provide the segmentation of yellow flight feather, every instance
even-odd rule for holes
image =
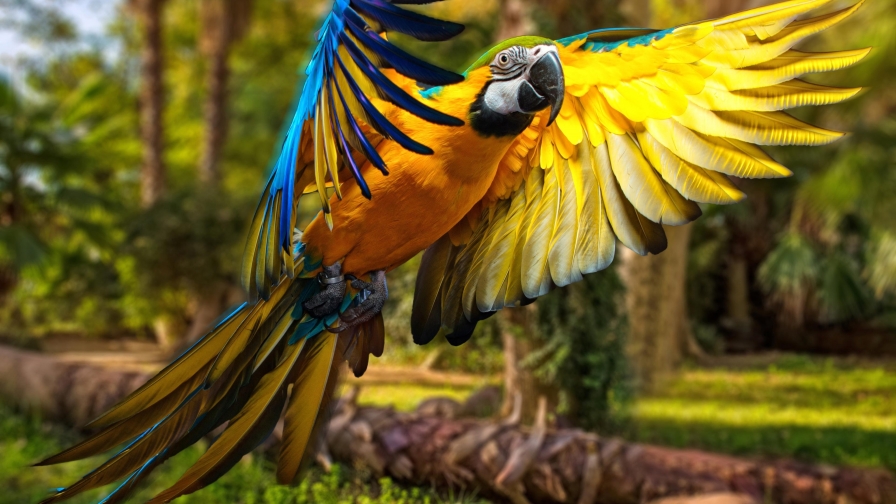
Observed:
[[[186,353],[168,366],[130,395],[87,426],[93,428],[105,427],[134,415],[142,411],[176,391],[185,397],[190,391],[183,389],[184,382],[198,386],[206,377],[198,375],[197,370],[211,363],[229,340],[233,333],[248,317],[261,308],[262,302],[253,307],[244,307],[198,343]]]
[[[535,298],[547,293],[550,286],[550,277],[547,263],[550,243],[557,221],[560,199],[556,169],[546,169],[544,173],[544,178],[541,199],[531,218],[526,242],[523,247],[522,258],[522,288],[525,295],[530,298]]]
[[[172,487],[156,496],[150,503],[159,503],[168,502],[176,497],[190,493],[204,486],[203,480],[222,463],[236,452],[253,448],[244,446],[249,432],[258,427],[263,415],[273,409],[279,409],[283,407],[286,380],[293,368],[304,345],[304,339],[287,347],[276,368],[262,377],[247,403],[229,423],[224,431],[201,457],[184,474]]]
[[[746,110],[761,111],[779,111],[797,107],[815,105],[827,105],[841,102],[851,98],[859,92],[862,88],[835,88],[813,84],[798,80],[794,80],[780,84],[765,87],[734,91],[723,90],[715,87],[706,87],[702,93],[690,98],[693,103],[707,110],[728,111]]]
[[[487,312],[496,310],[504,305],[504,299],[498,296],[501,289],[508,280],[508,276],[513,273],[511,269],[514,257],[513,253],[515,249],[524,220],[526,208],[526,201],[524,193],[518,191],[510,201],[504,205],[508,207],[502,220],[498,224],[499,228],[494,240],[485,257],[484,263],[488,265],[488,270],[480,274],[476,289],[476,298],[480,312]]]
[[[601,190],[593,170],[589,168],[591,161],[591,147],[586,143],[579,147],[580,156],[570,160],[571,170],[580,172],[582,184],[581,206],[578,232],[575,251],[578,267],[582,274],[587,274],[602,270],[612,262],[615,251],[615,237],[610,229],[610,225],[605,212]]]
[[[285,484],[291,483],[297,475],[319,411],[335,354],[337,335],[325,332],[315,337],[308,347],[300,365],[299,376],[295,379],[284,420],[284,435],[278,462],[277,475],[278,482]]]
[[[746,196],[739,190],[722,174],[711,170],[707,170],[683,160],[664,146],[651,135],[645,131],[638,134],[641,147],[652,165],[660,168],[662,178],[683,196],[691,200],[703,203],[728,204],[740,201]]]
[[[516,243],[513,250],[513,257],[507,284],[504,303],[505,306],[515,306],[525,295],[523,286],[524,278],[523,266],[524,256],[524,249],[530,238],[530,224],[537,213],[543,193],[544,181],[544,170],[533,170],[526,181],[525,186],[519,190],[519,197],[525,197],[526,204],[524,216],[521,222]]]
[[[549,271],[554,284],[558,286],[564,286],[582,279],[582,275],[575,259],[579,221],[579,208],[576,196],[575,183],[567,160],[563,160],[556,164],[554,170],[559,173],[566,172],[558,181],[560,185],[560,200],[557,210],[556,225],[550,240],[548,259]]]

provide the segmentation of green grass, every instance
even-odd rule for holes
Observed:
[[[337,465],[330,474],[313,468],[298,487],[276,486],[273,470],[275,464],[259,456],[248,456],[212,486],[177,500],[178,504],[368,504],[383,503],[410,504],[473,503],[484,502],[469,494],[442,494],[431,489],[399,486],[387,478],[378,479],[368,473],[348,469]],[[48,494],[52,487],[69,484],[102,462],[102,458],[45,468],[32,468],[28,466],[78,439],[74,433],[10,411],[0,405],[0,500],[0,504],[20,504],[35,503]],[[158,469],[148,484],[133,497],[131,502],[143,502],[172,484],[201,454],[205,447],[193,447]],[[95,503],[115,487],[111,486],[81,495],[71,500],[73,504]]]
[[[379,384],[375,385],[366,385],[362,387],[358,402],[362,405],[383,406],[393,406],[397,411],[409,412],[415,410],[422,401],[435,397],[445,397],[462,402],[474,391],[474,387],[454,386],[438,387],[422,385],[404,384]]]
[[[680,447],[691,447],[746,456],[790,457],[811,462],[896,469],[896,374],[881,364],[859,364],[829,359],[788,356],[776,360],[773,364],[747,366],[740,369],[690,369],[673,381],[663,393],[640,399],[635,406],[634,423],[628,436],[643,442]]]

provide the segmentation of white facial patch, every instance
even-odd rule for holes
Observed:
[[[529,70],[533,64],[546,54],[550,52],[557,53],[556,47],[548,45],[540,45],[532,48],[525,48],[521,46],[514,46],[498,53],[490,65],[494,78],[488,87],[483,98],[484,104],[490,109],[502,115],[506,115],[516,112],[521,112],[518,99],[520,84],[529,78]]]
[[[522,76],[511,80],[492,82],[487,89],[483,101],[488,108],[502,115],[507,115],[516,112],[521,112],[518,101],[519,87],[524,79]]]

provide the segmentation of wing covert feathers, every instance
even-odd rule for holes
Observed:
[[[558,41],[558,50],[564,68],[566,95],[556,122],[546,128],[546,114],[537,115],[528,129],[515,139],[500,162],[494,180],[474,214],[426,252],[419,273],[412,320],[415,341],[425,343],[441,331],[467,334],[476,321],[505,306],[518,306],[608,266],[613,261],[616,239],[639,254],[658,253],[667,247],[663,225],[683,225],[701,216],[699,203],[730,204],[746,197],[729,178],[778,178],[792,173],[763,152],[760,145],[824,145],[844,135],[797,120],[785,111],[796,107],[834,104],[855,96],[861,88],[833,88],[800,80],[806,74],[844,69],[864,59],[869,48],[817,54],[793,49],[799,42],[843,20],[861,6],[861,1],[844,9],[808,18],[811,10],[831,4],[833,0],[797,0],[767,6],[722,18],[660,31],[620,29],[600,30]],[[467,231],[468,222],[476,222],[473,231]]]

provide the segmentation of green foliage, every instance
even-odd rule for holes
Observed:
[[[896,393],[896,376],[890,366],[878,363],[797,356],[783,356],[770,360],[745,358],[742,362],[731,361],[727,367],[688,370],[671,382],[661,394],[639,399],[633,413],[636,423],[628,434],[633,440],[679,447],[696,448],[742,456],[792,457],[808,462],[842,465],[881,466],[896,470],[896,455],[891,448],[896,441],[892,426],[896,420],[896,406],[890,398]]]
[[[790,232],[783,238],[768,256],[758,273],[758,279],[762,287],[775,296],[782,300],[792,298],[805,299],[809,290],[817,284],[819,273],[819,259],[811,243],[803,236],[794,232]]]
[[[255,202],[247,198],[237,202],[232,198],[224,204],[227,197],[216,191],[204,191],[197,194],[192,191],[178,191],[124,223],[126,237],[120,250],[132,261],[120,263],[123,279],[134,280],[130,290],[145,300],[161,300],[171,297],[178,298],[174,293],[181,292],[203,295],[216,287],[233,283],[239,274],[240,264],[239,258],[245,243],[246,216],[253,213]],[[150,312],[166,311],[165,306],[160,306]],[[151,323],[151,319],[138,322]]]
[[[837,251],[828,256],[823,263],[819,289],[819,300],[826,319],[830,321],[859,320],[864,317],[873,301],[869,290],[862,278],[858,263],[852,258],[841,251]]]
[[[144,334],[159,317],[185,319],[191,301],[208,289],[220,289],[236,283],[245,230],[264,180],[271,152],[278,144],[280,126],[294,96],[297,70],[306,56],[313,24],[310,1],[256,2],[252,30],[231,55],[230,139],[225,146],[222,178],[218,187],[197,187],[196,176],[202,130],[203,69],[205,62],[197,50],[197,0],[167,4],[165,22],[166,111],[164,117],[168,194],[152,209],[139,209],[139,172],[142,160],[138,112],[139,31],[134,18],[123,9],[109,30],[107,42],[121,48],[115,59],[105,47],[72,43],[65,51],[22,64],[28,91],[12,92],[4,81],[0,88],[0,196],[15,197],[22,219],[0,224],[0,288],[13,291],[0,312],[5,332],[39,334],[61,332],[97,335],[131,333]],[[27,30],[27,22],[52,22],[39,14],[37,2],[15,1],[22,22],[9,27]]]
[[[536,374],[544,381],[557,384],[561,389],[561,405],[574,422],[583,428],[603,432],[617,429],[624,422],[626,409],[632,397],[624,347],[625,319],[621,304],[623,287],[614,267],[587,277],[583,281],[555,291],[539,300],[538,309],[538,327],[545,340],[545,345],[525,360],[527,365],[537,365]]]

